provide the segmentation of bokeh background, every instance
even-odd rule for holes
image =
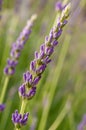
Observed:
[[[42,79],[38,85],[36,96],[28,102],[28,105],[26,111],[29,111],[30,115],[29,120],[27,126],[23,127],[23,130],[42,130],[42,124],[41,129],[39,128],[42,117],[47,121],[44,130],[48,130],[57,117],[60,116],[58,120],[62,120],[56,130],[76,130],[78,125],[82,119],[83,116],[86,112],[86,0],[71,0],[72,4],[71,9],[72,14],[71,14],[68,25],[64,29],[63,33],[59,40],[59,44],[56,48],[54,53],[52,57],[52,63],[50,63],[43,75]],[[55,19],[57,13],[58,13],[55,9],[55,3],[59,0],[3,0],[0,13],[0,91],[2,90],[4,78],[3,70],[6,64],[7,59],[9,56],[10,49],[12,44],[16,39],[19,35],[28,20],[32,14],[37,13],[38,17],[33,27],[31,35],[25,46],[20,58],[18,66],[17,66],[15,75],[10,79],[5,97],[6,107],[5,111],[1,114],[0,119],[0,130],[7,130],[14,129],[14,125],[12,124],[11,117],[12,113],[15,109],[19,109],[21,101],[18,95],[18,88],[23,81],[22,78],[23,74],[29,67],[30,62],[34,57],[34,51],[39,49],[40,45],[44,42],[45,36],[48,35],[51,28]],[[48,94],[52,95],[52,91],[55,86],[56,88],[53,99],[51,105],[49,109],[48,118],[46,117],[48,102]],[[63,119],[60,118],[64,115],[60,115],[62,111],[67,100],[69,100],[67,104],[69,108]],[[65,56],[62,49],[64,45],[66,51]],[[43,113],[45,110],[45,116],[43,117]]]

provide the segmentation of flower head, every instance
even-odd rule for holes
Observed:
[[[28,39],[30,34],[31,34],[31,30],[35,19],[36,19],[36,15],[33,15],[30,20],[28,20],[27,24],[24,28],[22,32],[21,32],[19,37],[17,38],[16,42],[12,44],[11,50],[10,53],[10,57],[7,61],[7,64],[5,68],[4,69],[4,73],[7,75],[13,75],[15,72],[16,65],[18,64],[18,60],[21,54],[22,49],[23,49],[25,44]]]
[[[20,127],[26,125],[26,124],[28,120],[29,113],[27,113],[23,114],[23,115],[18,113],[18,110],[16,110],[15,113],[12,114],[12,121],[16,127]]]

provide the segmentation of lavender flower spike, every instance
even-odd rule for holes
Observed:
[[[5,104],[0,104],[0,112],[2,112],[5,108]]]
[[[44,42],[40,47],[40,48],[39,52],[36,51],[34,55],[34,57],[33,61],[31,61],[29,69],[29,71],[26,71],[23,75],[23,80],[24,80],[23,84],[19,87],[18,92],[19,90],[19,95],[22,99],[23,105],[21,107],[21,111],[22,109],[24,110],[20,113],[24,114],[23,113],[25,109],[26,102],[24,101],[32,99],[35,96],[36,92],[37,85],[39,82],[42,76],[42,75],[46,68],[49,62],[50,64],[51,60],[51,55],[52,55],[54,51],[54,47],[55,48],[57,44],[58,46],[58,41],[57,41],[61,34],[62,34],[62,30],[63,28],[67,23],[67,19],[69,15],[70,3],[64,10],[62,13],[62,14],[56,25],[52,28],[48,36],[47,35]],[[21,126],[22,125],[21,121],[23,118],[21,114],[18,114],[18,111],[14,111],[16,112],[12,115],[12,120],[13,122],[16,126],[17,129],[18,127],[17,125]]]
[[[77,130],[85,130],[86,126],[86,114],[84,115],[82,120],[78,126]]]
[[[12,114],[12,122],[14,123],[15,127],[21,128],[20,127],[25,125],[26,125],[26,124],[28,120],[29,113],[27,113],[23,114],[23,115],[18,113],[18,110],[16,110],[15,113]]]
[[[19,88],[18,91],[19,91],[19,95],[22,99],[26,99],[28,100],[30,99],[35,95],[36,91],[36,87],[42,76],[42,74],[45,70],[49,62],[50,64],[51,60],[51,55],[53,54],[54,50],[54,49],[56,46],[57,44],[58,46],[58,41],[57,41],[61,34],[62,34],[62,30],[63,28],[67,23],[67,19],[69,15],[69,11],[68,13],[70,6],[68,5],[63,11],[63,12],[59,20],[56,25],[52,28],[49,34],[49,36],[46,36],[45,41],[40,47],[40,51],[38,53],[36,50],[35,54],[34,58],[35,57],[33,61],[31,61],[30,66],[29,72],[28,70],[23,76],[24,82]]]
[[[22,32],[21,32],[19,37],[17,38],[16,42],[12,44],[11,50],[10,53],[10,57],[7,61],[7,65],[4,70],[4,73],[7,75],[13,75],[15,72],[15,68],[18,63],[18,60],[21,54],[21,52],[24,47],[24,45],[28,39],[30,34],[31,34],[32,27],[35,20],[37,16],[36,15],[32,15],[31,19],[29,20],[28,20],[27,24],[24,28]]]

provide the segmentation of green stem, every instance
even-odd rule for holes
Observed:
[[[14,130],[20,130],[20,128],[14,128]]]
[[[10,78],[9,76],[6,76],[5,81],[3,86],[1,95],[0,99],[0,103],[3,103],[5,95],[7,88],[8,83]]]
[[[68,100],[60,113],[57,117],[56,119],[49,129],[50,130],[56,130],[59,126],[69,111],[70,105],[69,107],[69,102]]]
[[[74,117],[74,113],[72,107],[72,105],[69,113],[68,116],[69,123],[70,127],[69,125],[70,129],[71,130],[76,130],[75,125]]]
[[[27,100],[22,100],[22,102],[20,112],[22,114],[24,114],[25,109],[27,104]]]

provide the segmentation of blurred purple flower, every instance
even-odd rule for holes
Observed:
[[[22,32],[21,32],[19,37],[17,38],[16,42],[12,44],[11,50],[10,53],[10,57],[7,61],[7,65],[4,70],[4,73],[7,75],[13,75],[15,72],[15,68],[18,63],[18,60],[21,54],[22,49],[23,49],[25,44],[28,39],[30,34],[31,34],[31,30],[35,19],[36,17],[36,15],[32,15],[31,19],[29,20],[28,20],[27,24],[24,28]]]
[[[86,126],[86,114],[84,115],[82,120],[78,126],[77,130],[86,130],[84,129]]]
[[[5,104],[0,104],[0,112],[4,111],[5,107]]]
[[[60,1],[59,1],[55,4],[55,8],[57,11],[61,11],[68,5],[62,5],[64,4]]]

